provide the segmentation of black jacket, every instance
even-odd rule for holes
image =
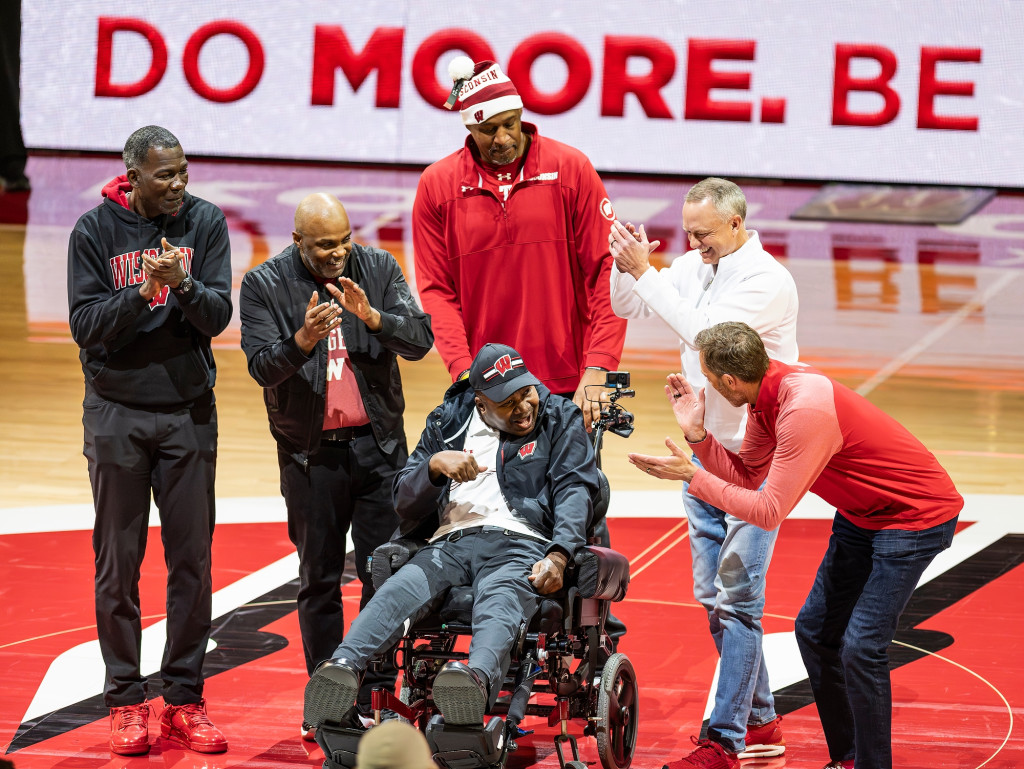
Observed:
[[[520,437],[502,433],[500,441],[501,461],[496,469],[500,488],[507,505],[553,542],[547,550],[560,549],[570,555],[586,543],[586,534],[599,493],[596,459],[579,410],[572,402],[539,385],[540,403],[536,427],[530,434]],[[443,475],[436,483],[430,479],[428,466],[431,455],[444,450],[460,450],[464,447],[466,430],[474,408],[474,392],[466,379],[453,384],[445,394],[444,402],[432,411],[416,448],[394,482],[395,505],[405,536],[427,538],[438,528],[442,511],[448,502],[451,480]]]
[[[302,464],[319,447],[324,415],[328,346],[327,339],[319,341],[308,356],[295,344],[294,335],[303,324],[306,308],[313,291],[318,290],[322,302],[329,298],[303,264],[295,244],[248,272],[243,278],[240,295],[241,341],[252,377],[263,386],[271,432],[281,448]],[[380,249],[354,244],[343,272],[363,289],[371,306],[381,312],[382,330],[372,334],[363,322],[349,312],[342,313],[341,327],[350,362],[377,441],[383,453],[391,454],[405,439],[402,415],[405,405],[397,357],[419,361],[434,344],[429,318],[414,301],[400,267],[391,254]]]
[[[215,205],[186,193],[178,214],[146,219],[123,205],[126,180],[115,179],[104,190],[105,200],[97,207],[81,216],[70,236],[68,255],[68,292],[71,334],[82,350],[80,356],[87,383],[104,399],[139,408],[169,409],[184,406],[212,390],[217,372],[209,341],[227,326],[232,313],[230,247],[224,215]],[[196,286],[186,301],[165,288],[153,301],[143,299],[137,289],[147,279],[142,269],[141,252],[162,253],[161,237],[192,255],[188,269]]]

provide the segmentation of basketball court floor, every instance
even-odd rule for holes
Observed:
[[[213,757],[183,751],[155,736],[148,757],[111,756],[92,601],[91,499],[82,447],[82,375],[67,326],[66,255],[68,234],[80,214],[99,203],[100,186],[123,170],[118,158],[42,156],[30,159],[31,194],[0,195],[0,631],[0,753],[21,769],[296,767],[320,767],[321,750],[298,739],[305,675],[295,610],[297,560],[286,534],[275,456],[259,388],[249,377],[238,344],[238,317],[216,342],[219,417],[218,522],[214,540],[214,634],[206,661],[208,712],[229,737],[229,752]],[[816,185],[747,184],[748,225],[794,274],[800,294],[800,357],[853,387],[908,426],[947,468],[967,502],[953,546],[932,564],[912,599],[890,653],[894,696],[894,765],[904,769],[1008,769],[1024,765],[1024,644],[1024,287],[1024,196],[1001,194],[959,226],[931,226],[793,221],[788,216],[817,193]],[[665,374],[678,368],[678,348],[668,330],[651,323],[630,325],[621,368],[632,372],[636,431],[630,438],[608,437],[603,458],[612,484],[611,541],[631,561],[632,583],[615,611],[630,629],[620,649],[630,656],[640,684],[639,739],[633,767],[651,769],[687,753],[706,716],[717,660],[702,611],[692,598],[687,530],[676,485],[645,477],[625,461],[626,451],[661,452],[665,437],[677,433],[661,389]],[[189,190],[224,209],[231,229],[235,292],[245,272],[289,244],[294,205],[310,191],[334,192],[348,207],[357,240],[392,250],[414,283],[409,217],[418,171],[192,160]],[[829,759],[791,630],[830,533],[831,511],[810,496],[783,525],[768,579],[765,651],[788,746],[786,756],[743,764],[760,769],[818,769]],[[662,239],[662,264],[686,248],[678,220],[682,197],[693,180],[610,178],[606,184],[620,219],[646,223],[652,238]],[[144,673],[156,673],[162,648],[165,575],[158,531],[152,530],[141,585]],[[449,381],[438,356],[403,366],[410,444]],[[509,767],[558,767],[549,726],[536,719]],[[599,766],[594,739],[580,738],[583,761]],[[358,590],[345,586],[346,609],[357,610]]]

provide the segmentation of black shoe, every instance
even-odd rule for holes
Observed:
[[[28,177],[23,174],[12,179],[4,178],[0,184],[0,188],[7,192],[23,192],[32,190]]]
[[[344,659],[332,659],[322,663],[317,667],[305,688],[303,720],[306,724],[318,728],[324,724],[345,725],[346,717],[353,709],[360,684],[361,672],[351,661]]]
[[[476,671],[459,661],[452,661],[445,664],[435,677],[432,689],[433,699],[447,724],[458,725],[480,725],[483,721],[488,699],[488,685]]]

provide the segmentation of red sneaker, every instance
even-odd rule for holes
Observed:
[[[227,741],[223,733],[212,724],[206,712],[206,703],[204,698],[198,702],[179,706],[169,705],[165,708],[160,717],[161,736],[194,751],[202,753],[221,753],[227,750]]]
[[[711,740],[701,740],[691,737],[691,741],[697,746],[689,755],[677,761],[664,765],[662,769],[738,769],[739,765],[736,755],[728,751],[721,745]]]
[[[111,732],[109,744],[111,752],[120,755],[141,755],[147,753],[150,749],[148,730],[149,704],[145,702],[140,704],[110,708]]]
[[[744,750],[738,754],[737,758],[741,759],[752,758],[766,758],[781,755],[785,752],[785,741],[781,729],[782,716],[777,716],[773,721],[757,726],[748,726],[745,742],[746,746]]]

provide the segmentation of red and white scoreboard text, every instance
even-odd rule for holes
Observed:
[[[42,148],[119,150],[130,131],[151,122],[173,130],[191,154],[409,163],[429,163],[459,147],[466,133],[457,116],[441,108],[450,89],[447,62],[458,54],[499,61],[523,97],[527,116],[547,134],[577,146],[602,170],[733,176],[882,181],[1024,187],[1024,60],[1016,50],[1024,34],[1024,3],[1014,0],[887,2],[740,2],[721,7],[701,1],[556,3],[522,0],[513,6],[407,2],[313,3],[283,0],[272,4],[183,0],[171,6],[146,2],[23,0],[22,121],[27,145]]]

